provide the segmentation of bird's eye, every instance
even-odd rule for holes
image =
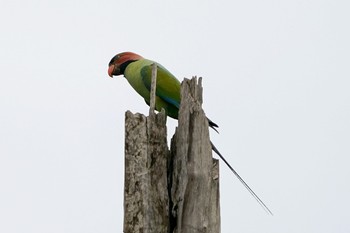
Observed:
[[[113,64],[117,58],[116,56],[114,57],[113,57],[109,63],[109,66]]]

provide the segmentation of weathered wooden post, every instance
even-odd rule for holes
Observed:
[[[161,113],[154,117],[146,117],[140,114],[132,114],[130,111],[126,112],[125,137],[125,169],[124,204],[124,233],[147,233],[162,232],[167,233],[169,228],[168,205],[169,201],[168,197],[167,180],[167,164],[168,150],[166,138],[165,114]]]
[[[171,143],[171,158],[172,162],[171,173],[171,190],[172,212],[176,217],[175,233],[215,232],[220,232],[219,182],[219,170],[218,161],[212,159],[212,150],[209,136],[208,121],[202,109],[202,90],[201,77],[197,85],[197,78],[190,80],[185,79],[182,84],[181,91],[181,103],[178,122],[178,127]]]
[[[181,91],[181,105],[179,115],[179,124],[171,143],[171,151],[168,150],[166,136],[166,117],[164,113],[155,114],[151,110],[149,118],[137,113],[126,112],[125,133],[125,181],[124,204],[124,233],[174,233],[201,232],[216,233],[220,232],[219,183],[219,170],[218,161],[212,159],[212,155],[208,129],[208,122],[201,107],[202,101],[202,87],[200,78],[198,85],[196,78],[183,81]]]

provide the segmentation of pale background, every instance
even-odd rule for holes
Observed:
[[[123,77],[110,79],[107,74],[108,61],[118,52],[133,51],[162,64],[180,79],[194,75],[202,76],[204,88],[204,108],[208,116],[220,125],[220,135],[212,133],[212,140],[247,182],[274,212],[273,217],[267,215],[225,166],[221,162],[221,202],[222,232],[317,233],[350,233],[350,158],[350,45],[350,2],[345,0],[235,1],[79,1],[75,0],[49,1],[0,0],[0,233],[69,233],[122,232],[123,206],[123,169],[124,115],[126,110],[148,114],[148,108]],[[173,133],[176,121],[168,120],[169,137]]]

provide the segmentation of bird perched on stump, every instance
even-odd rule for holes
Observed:
[[[151,60],[146,59],[139,55],[131,52],[123,52],[114,56],[109,63],[108,74],[111,77],[121,75],[125,77],[138,94],[142,96],[147,104],[150,105],[150,97],[152,74],[152,64],[156,63],[157,67],[156,95],[155,100],[155,109],[158,111],[165,110],[167,116],[177,119],[180,106],[180,81],[164,67],[158,63]],[[211,143],[213,151],[221,158],[251,194],[268,213],[273,214],[270,210],[232,167],[212,143]],[[208,119],[209,126],[216,131],[218,125]]]

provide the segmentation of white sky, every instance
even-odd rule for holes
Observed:
[[[350,233],[349,211],[350,207],[350,132],[350,45],[350,2],[345,0],[235,1],[68,1],[31,1],[1,0],[0,5],[0,81],[0,232],[9,233],[57,233],[122,232],[123,210],[123,184],[124,112],[128,110],[148,114],[148,109],[143,100],[133,91],[124,78],[110,79],[107,74],[108,61],[118,52],[132,51],[161,63],[180,79],[194,75],[202,76],[204,88],[204,108],[208,116],[220,126],[220,135],[212,134],[212,140],[247,182],[276,215],[269,217],[221,162],[221,202],[222,232],[317,233]],[[176,121],[168,120],[169,137],[173,133]]]

